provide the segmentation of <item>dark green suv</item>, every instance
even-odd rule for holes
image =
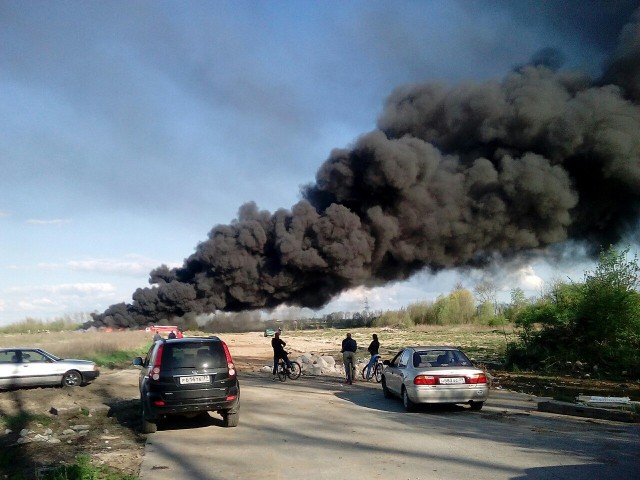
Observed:
[[[222,416],[224,427],[234,427],[238,425],[240,388],[235,367],[227,345],[217,337],[193,337],[177,339],[164,339],[154,342],[144,360],[137,356],[133,361],[133,365],[142,367],[139,382],[141,406],[142,433],[154,433],[157,429],[157,422],[168,416],[175,415],[194,416],[203,412],[214,411]]]

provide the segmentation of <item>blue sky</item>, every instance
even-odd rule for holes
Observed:
[[[584,70],[596,76],[614,43],[620,19],[602,2],[575,2],[562,14],[564,2],[452,1],[277,1],[139,2],[0,1],[0,326],[29,317],[43,319],[103,310],[113,303],[130,301],[134,289],[148,285],[148,272],[161,264],[178,267],[214,225],[230,223],[243,203],[254,200],[261,209],[288,208],[300,199],[300,187],[314,180],[316,170],[334,148],[346,147],[374,127],[384,101],[396,86],[419,82],[459,83],[499,78],[549,45],[562,50],[567,68]],[[365,296],[373,310],[391,309],[449,292],[458,281],[470,289],[482,276],[447,272],[434,276],[422,272],[409,281],[371,290],[360,288],[343,294],[322,310],[362,310]],[[530,265],[513,275],[494,278],[506,294],[517,284],[533,295],[540,291],[540,280],[582,276],[582,264]],[[628,13],[633,2],[619,2],[616,6]]]

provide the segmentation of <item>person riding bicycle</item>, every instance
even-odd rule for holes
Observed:
[[[271,341],[271,343],[274,353],[273,380],[277,379],[276,378],[277,371],[279,359],[283,359],[286,365],[287,370],[288,374],[291,370],[291,363],[288,357],[288,353],[284,349],[286,343],[280,337],[280,331],[277,331]]]
[[[378,340],[377,334],[373,334],[373,339],[368,348],[368,352],[370,353],[371,357],[369,362],[367,366],[366,374],[366,378],[368,381],[371,377],[371,370],[374,366],[380,357],[379,352],[380,344]]]

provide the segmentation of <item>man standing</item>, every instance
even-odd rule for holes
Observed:
[[[153,338],[153,342],[160,341],[158,340],[162,340],[162,337],[158,331],[156,331]]]
[[[287,343],[280,339],[280,331],[278,331],[274,334],[274,338],[270,341],[274,352],[273,380],[275,380],[277,372],[278,364],[279,359],[282,358],[285,362],[287,371],[290,371],[291,367],[291,363],[288,357],[288,353],[284,349]]]
[[[351,333],[347,333],[346,338],[342,342],[342,347],[341,352],[343,355],[343,361],[345,370],[346,378],[345,384],[350,384],[354,383],[355,369],[355,354],[357,349],[357,345],[356,341],[352,338]]]

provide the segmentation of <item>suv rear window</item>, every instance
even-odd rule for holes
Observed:
[[[213,342],[209,343],[195,342],[191,343],[181,342],[173,344],[167,343],[164,347],[162,357],[162,366],[170,369],[179,368],[226,368],[227,363],[224,351],[220,342]]]

